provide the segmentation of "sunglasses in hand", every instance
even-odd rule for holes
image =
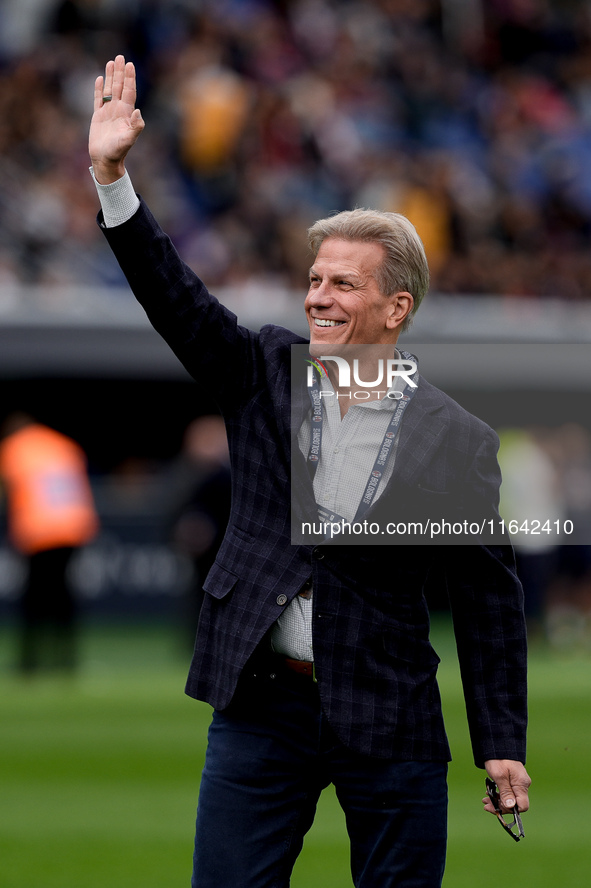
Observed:
[[[494,807],[497,818],[507,833],[517,842],[524,837],[523,826],[518,807],[516,803],[511,813],[503,815],[501,808],[501,802],[497,786],[492,780],[486,777],[486,792]],[[513,816],[513,820],[507,820],[504,818]]]

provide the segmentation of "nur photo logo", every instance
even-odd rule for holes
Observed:
[[[417,385],[413,378],[417,371],[417,363],[411,358],[372,358],[371,353],[365,355],[363,361],[358,357],[346,358],[341,355],[323,355],[315,359],[307,358],[307,385],[310,390],[317,385],[314,373],[315,370],[319,377],[336,383],[338,389],[348,390],[355,389],[353,396],[359,400],[367,400],[372,397],[385,395],[389,398],[399,400],[404,397],[403,392],[394,390],[394,383],[397,379],[401,386],[416,389]],[[343,396],[341,392],[324,388],[319,391],[319,397]],[[326,362],[334,362],[337,371],[331,374],[326,366]]]

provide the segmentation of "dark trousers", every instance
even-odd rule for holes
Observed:
[[[75,601],[67,581],[67,568],[74,550],[71,546],[39,552],[30,556],[27,582],[20,603],[20,639],[19,668],[26,673],[45,668],[73,669],[76,663],[76,610]]]
[[[237,696],[228,709],[213,714],[198,806],[192,888],[287,888],[295,861],[313,820],[320,791],[332,782],[344,812],[351,845],[351,867],[355,888],[440,888],[445,862],[447,819],[447,764],[443,762],[408,762],[369,758],[350,751],[337,738],[322,714],[316,684],[309,678],[296,675],[272,664],[269,668],[243,678]]]

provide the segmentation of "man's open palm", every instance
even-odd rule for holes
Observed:
[[[107,62],[104,79],[101,75],[95,80],[94,108],[89,137],[89,151],[95,174],[99,182],[107,184],[124,174],[124,159],[144,128],[144,123],[139,109],[135,109],[136,91],[136,80],[134,64],[130,62],[126,63],[123,55],[118,55],[115,60]],[[104,101],[104,97],[112,96],[110,100]]]

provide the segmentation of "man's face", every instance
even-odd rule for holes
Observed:
[[[407,297],[412,307],[412,298],[407,294],[383,295],[379,290],[375,275],[376,270],[385,258],[384,249],[380,244],[332,238],[326,238],[322,243],[310,272],[310,286],[305,302],[305,309],[310,329],[311,344],[325,347],[338,344],[382,344],[395,343],[403,320],[409,308],[400,305],[400,297]]]

